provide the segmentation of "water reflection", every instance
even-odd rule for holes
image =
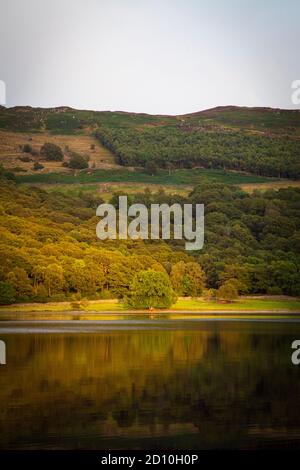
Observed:
[[[300,333],[300,324],[231,322],[202,322],[195,328],[178,329],[168,328],[145,330],[115,330],[95,333],[35,334],[1,333],[1,339],[5,339],[7,347],[7,366],[0,366],[0,448],[7,448],[186,448],[235,448],[300,446],[300,368],[291,364],[291,343]]]

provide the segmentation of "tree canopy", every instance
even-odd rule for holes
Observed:
[[[166,273],[153,270],[145,270],[137,273],[132,280],[128,294],[126,298],[126,302],[129,307],[138,308],[168,308],[175,302],[176,298],[169,278]]]
[[[93,192],[82,191],[77,194],[68,195],[58,190],[52,191],[15,184],[8,172],[0,171],[0,234],[0,280],[2,284],[3,298],[19,301],[37,301],[111,297],[123,298],[127,297],[136,274],[149,269],[168,278],[176,296],[201,296],[204,289],[218,289],[229,280],[239,294],[277,294],[300,295],[300,190],[296,188],[252,192],[248,194],[237,187],[214,183],[203,182],[195,187],[187,197],[157,192],[145,191],[131,195],[130,203],[140,202],[149,207],[151,203],[205,203],[205,239],[203,249],[192,253],[184,250],[183,240],[98,240],[95,230],[98,220],[95,214],[95,207],[102,202]],[[116,203],[117,198],[113,196],[111,202]]]

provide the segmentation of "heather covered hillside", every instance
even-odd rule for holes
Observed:
[[[250,173],[259,176],[298,179],[300,174],[299,160],[300,150],[300,112],[296,110],[286,110],[266,108],[243,108],[228,106],[180,116],[166,116],[118,112],[105,112],[75,110],[67,107],[49,109],[28,107],[0,108],[0,129],[12,132],[31,133],[72,136],[88,135],[93,137],[112,154],[117,165],[132,167],[143,167],[149,174],[154,174],[161,169],[171,172],[179,168],[190,168],[199,167],[209,169],[218,169]]]

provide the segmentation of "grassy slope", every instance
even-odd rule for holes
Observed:
[[[41,158],[39,154],[40,149],[45,142],[51,142],[61,147],[63,151],[67,146],[69,150],[89,157],[89,165],[97,169],[101,168],[106,169],[121,167],[115,163],[113,154],[103,147],[97,139],[92,136],[87,134],[63,135],[52,134],[48,132],[30,133],[12,132],[0,130],[0,162],[5,168],[18,174],[37,174],[33,169],[33,165],[36,160],[44,165],[43,173],[73,173],[70,169],[63,167],[61,162],[47,161]],[[29,144],[37,155],[26,154],[21,150],[25,144]],[[31,161],[27,162],[19,160],[25,157],[29,157]],[[17,172],[16,168],[23,169],[21,173]],[[90,148],[93,144],[94,148]]]

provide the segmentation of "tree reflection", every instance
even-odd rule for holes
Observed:
[[[163,448],[167,443],[170,448],[254,447],[284,444],[293,438],[293,444],[300,442],[300,417],[299,406],[300,384],[298,369],[290,363],[289,348],[295,333],[295,325],[282,324],[263,326],[257,323],[227,325],[210,323],[196,330],[115,331],[96,334],[82,334],[8,335],[5,339],[9,353],[8,364],[0,372],[1,401],[0,410],[0,447],[6,448],[105,448],[109,444],[110,448],[149,447]]]

